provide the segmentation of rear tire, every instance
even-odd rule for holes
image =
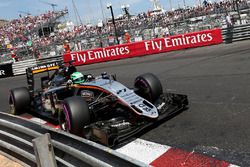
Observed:
[[[29,91],[26,87],[22,87],[20,88],[11,89],[10,91],[9,100],[10,109],[10,113],[14,115],[19,115],[23,113],[27,112],[30,106],[31,100],[30,96]]]
[[[135,93],[153,103],[158,99],[163,92],[162,86],[160,80],[154,74],[150,73],[146,73],[139,76],[135,79],[134,88],[135,86]]]
[[[63,112],[62,110],[59,114],[59,123],[62,130],[67,131],[70,133],[80,136],[82,136],[84,126],[90,124],[90,115],[88,105],[86,101],[82,97],[78,96],[72,96],[74,97],[70,97],[64,100],[62,104],[63,106]]]

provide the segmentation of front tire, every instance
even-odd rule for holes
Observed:
[[[162,86],[160,80],[154,74],[150,73],[146,73],[139,76],[135,79],[134,85],[135,89],[135,93],[153,103],[158,99],[163,92]]]
[[[74,97],[70,97],[64,100],[62,104],[63,105],[63,109],[59,114],[59,123],[62,130],[67,131],[70,133],[80,136],[82,136],[84,126],[90,124],[90,114],[87,102],[84,99],[84,98],[77,96],[72,96]]]
[[[10,109],[10,113],[14,115],[19,115],[27,111],[30,105],[31,101],[30,94],[29,95],[29,90],[25,87],[22,87],[20,88],[11,89],[10,91],[9,100]]]

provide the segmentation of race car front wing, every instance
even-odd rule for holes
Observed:
[[[151,119],[143,117],[135,123],[131,123],[130,120],[126,120],[125,118],[121,117],[114,118],[110,120],[96,122],[84,128],[86,138],[100,143],[105,145],[111,147],[119,143],[120,143],[144,130],[149,129],[153,125],[157,123],[161,123],[168,118],[188,108],[188,99],[186,95],[175,94],[171,93],[164,93],[160,98],[155,105],[157,108],[159,113],[159,117],[155,119]]]

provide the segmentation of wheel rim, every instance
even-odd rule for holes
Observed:
[[[16,110],[14,104],[11,104],[10,107],[10,114],[15,114],[16,112]]]
[[[59,121],[60,123],[60,128],[64,131],[68,131],[69,129],[68,130],[68,125],[64,112],[62,111],[60,115]]]
[[[136,82],[138,84],[134,85],[139,88],[141,90],[140,92],[141,96],[142,96],[147,99],[149,100],[152,99],[151,90],[148,85],[143,79],[139,78]]]
[[[63,104],[63,109],[60,114],[59,120],[60,124],[60,128],[65,131],[69,132],[71,128],[70,120],[69,119],[68,110],[65,104]]]

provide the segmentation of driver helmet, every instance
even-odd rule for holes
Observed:
[[[72,74],[71,75],[70,79],[72,80],[73,84],[79,84],[85,82],[85,80],[83,74],[80,72],[75,72]]]

